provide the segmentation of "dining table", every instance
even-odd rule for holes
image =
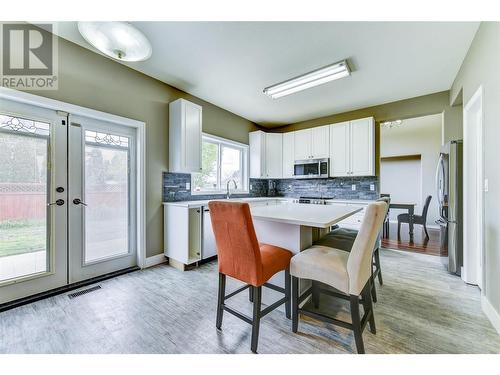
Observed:
[[[414,241],[414,211],[416,204],[417,203],[409,203],[391,202],[389,206],[389,209],[398,209],[405,210],[408,212],[409,218],[409,242],[413,243]]]

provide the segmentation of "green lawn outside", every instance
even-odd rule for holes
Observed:
[[[44,250],[46,249],[46,228],[44,220],[7,220],[0,222],[0,257],[22,254]]]

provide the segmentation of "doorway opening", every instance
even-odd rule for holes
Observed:
[[[380,154],[381,158],[380,173],[380,192],[391,196],[391,204],[398,204],[399,209],[391,208],[389,215],[389,232],[381,244],[385,247],[440,256],[446,256],[446,249],[441,242],[441,232],[436,222],[439,217],[438,203],[435,195],[435,173],[441,147],[443,116],[437,114],[382,123],[380,134]],[[424,220],[425,226],[416,220],[411,234],[409,220],[405,220],[412,209],[415,216],[426,213]],[[431,201],[426,205],[429,195]],[[398,236],[398,225],[400,229]],[[427,237],[425,228],[429,236]]]
[[[481,86],[464,107],[464,113],[463,117],[464,123],[464,262],[462,275],[462,279],[467,283],[475,285],[482,289],[483,285],[484,241],[484,232],[483,228],[484,216],[484,187],[483,156],[483,114],[482,103],[483,91]]]

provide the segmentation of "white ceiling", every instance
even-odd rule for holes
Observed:
[[[179,22],[133,22],[151,41],[153,48],[152,57],[146,61],[126,65],[257,123],[267,126],[286,124],[446,90],[450,88],[479,25],[475,22]],[[349,77],[278,99],[273,100],[262,93],[263,88],[340,60],[347,58],[354,73]],[[94,50],[79,34],[75,22],[59,22],[57,33],[64,38],[90,49]]]

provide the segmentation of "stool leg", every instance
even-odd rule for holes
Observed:
[[[320,298],[319,285],[317,281],[312,281],[312,298],[313,304],[315,308],[319,308],[320,300]]]
[[[299,288],[299,279],[295,277],[292,276],[291,281],[292,279],[291,292],[292,296],[291,296],[292,318],[292,332],[297,333],[298,329],[298,310]]]
[[[251,285],[249,288],[249,301],[253,303],[253,289]]]
[[[251,350],[253,353],[257,353],[258,340],[260,324],[261,307],[261,303],[262,287],[256,287],[252,286],[253,290],[253,314],[252,327],[251,346]]]
[[[380,259],[380,248],[377,248],[375,251],[374,255],[377,272],[378,280],[380,285],[383,285],[383,281],[382,277]]]
[[[362,293],[362,303],[363,301],[364,314],[370,314],[369,323],[369,327],[371,332],[374,334],[376,333],[375,321],[374,318],[373,305],[371,293],[372,285],[373,280],[370,279],[364,289]]]
[[[225,293],[226,279],[226,275],[219,273],[218,299],[217,306],[216,327],[217,329],[221,329],[222,322],[223,316],[223,309]]]
[[[377,295],[376,288],[373,276],[373,274],[370,280],[371,289],[371,293],[370,294],[372,299],[374,303],[377,303]]]
[[[354,334],[355,341],[358,354],[365,354],[362,335],[361,322],[359,311],[359,296],[355,295],[350,295],[350,306],[352,322],[352,326]]]
[[[286,299],[285,306],[285,314],[287,319],[291,319],[291,285],[290,274],[289,269],[285,269],[285,295]]]

